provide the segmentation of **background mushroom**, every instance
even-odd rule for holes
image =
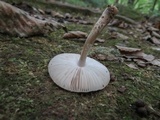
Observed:
[[[91,47],[95,40],[98,35],[102,30],[110,21],[113,17],[118,11],[116,7],[114,6],[108,6],[104,11],[99,19],[92,29],[85,42],[81,55],[77,54],[70,53],[66,53],[60,54],[51,59],[49,63],[48,68],[49,74],[53,81],[59,86],[69,91],[76,92],[88,92],[100,90],[104,88],[109,83],[110,79],[110,75],[108,70],[104,65],[93,59],[86,56],[89,50],[90,46]]]

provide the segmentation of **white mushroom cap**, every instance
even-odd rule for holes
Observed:
[[[51,59],[50,64],[49,62],[48,68],[49,74],[53,81],[59,86],[69,91],[78,92],[88,92],[100,90],[102,89],[109,83],[110,79],[110,75],[108,69],[102,64],[95,60],[91,58],[87,57],[85,67],[79,67],[78,63],[80,56],[79,54],[65,53],[64,54],[60,54]]]

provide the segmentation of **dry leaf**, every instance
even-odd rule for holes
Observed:
[[[64,16],[58,12],[52,11],[51,10],[51,15],[54,17],[60,18],[64,18]]]
[[[45,13],[46,12],[41,9],[38,9],[39,12],[44,15]]]
[[[146,41],[151,39],[151,35],[149,34],[145,34],[143,38],[142,36],[142,40],[146,40]]]
[[[127,47],[117,46],[116,44],[116,46],[119,50],[121,54],[126,55],[127,58],[138,58],[146,61],[149,62],[155,59],[156,58],[152,55],[148,55],[142,52],[142,50],[138,48],[133,48]]]
[[[88,34],[84,32],[80,31],[71,31],[69,32],[64,34],[63,37],[65,39],[80,38],[77,40],[81,41],[85,41],[86,37],[87,39]],[[103,39],[97,38],[95,42],[105,43],[104,42],[106,41]],[[85,39],[84,40],[84,38],[85,38]]]
[[[158,33],[153,31],[152,34],[152,36],[154,36],[158,38],[160,38],[160,34],[158,34]]]
[[[142,67],[146,67],[146,62],[142,61],[144,60],[139,59],[135,59],[132,61],[135,61],[138,66],[144,68]]]
[[[138,69],[135,64],[131,63],[130,64],[126,64],[127,66],[133,69]]]
[[[116,46],[122,54],[130,54],[139,52],[143,51],[141,49],[137,48],[125,47],[116,45]]]
[[[96,42],[104,43],[106,41],[103,39],[98,38],[97,37]]]
[[[153,37],[149,40],[151,40],[151,42],[157,45],[160,45],[160,40],[159,40],[155,37]]]
[[[86,38],[88,34],[84,32],[78,31],[71,31],[69,32],[64,34],[63,37],[64,39],[77,38]]]
[[[94,23],[83,20],[78,20],[78,22],[77,23],[85,25],[92,25]]]
[[[160,59],[156,59],[150,62],[152,65],[159,66],[160,68]]]
[[[149,62],[155,59],[156,58],[152,55],[148,55],[144,53],[141,54],[143,59]]]
[[[119,38],[125,40],[129,39],[129,37],[121,33],[117,32],[111,32],[109,39],[114,39]]]
[[[151,32],[155,31],[159,31],[160,30],[154,27],[151,26],[146,29],[149,31],[153,31]]]

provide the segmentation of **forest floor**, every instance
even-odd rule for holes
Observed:
[[[48,63],[53,57],[61,53],[80,53],[84,43],[84,41],[73,40],[67,39],[63,39],[64,30],[60,29],[45,36],[35,36],[26,38],[12,37],[8,35],[0,34],[0,119],[3,120],[136,120],[141,119],[152,120],[156,120],[160,119],[154,114],[148,114],[143,118],[138,115],[133,108],[132,105],[136,100],[141,100],[150,105],[157,111],[160,111],[160,67],[148,64],[144,67],[138,67],[137,65],[135,70],[125,64],[134,63],[133,61],[125,61],[120,55],[115,45],[125,45],[128,47],[141,48],[144,53],[153,55],[156,59],[160,59],[160,51],[152,49],[154,47],[160,47],[147,41],[136,38],[128,33],[133,31],[135,35],[139,36],[140,33],[136,32],[132,29],[119,29],[128,37],[126,40],[119,38],[112,38],[107,27],[98,38],[106,40],[102,43],[96,43],[92,48],[89,56],[92,57],[105,65],[109,70],[112,75],[111,83],[101,91],[86,93],[72,93],[60,88],[53,82],[48,73]],[[68,31],[81,31],[89,33],[93,25],[85,25],[72,22],[66,22],[65,25]],[[100,54],[104,54],[98,51],[100,48],[103,51],[112,51],[108,53],[113,55],[118,59],[110,60],[103,60],[95,55]],[[95,23],[98,18],[97,16],[86,16],[80,13],[75,13],[72,11],[68,12],[73,16],[79,17],[91,22]],[[49,8],[64,15],[66,13],[60,9],[52,9],[51,5],[33,4],[28,3],[43,10]]]

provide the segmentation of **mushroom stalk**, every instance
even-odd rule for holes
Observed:
[[[48,68],[49,74],[53,81],[59,86],[69,91],[76,92],[88,92],[100,90],[107,86],[110,80],[110,75],[108,69],[104,65],[93,59],[87,56],[88,51],[90,47],[91,47],[95,40],[98,35],[102,30],[118,11],[116,7],[112,6],[108,6],[105,10],[102,15],[94,26],[85,43],[81,55],[72,53],[65,53],[57,55],[53,58],[51,60],[49,63]]]
[[[83,47],[83,50],[82,50],[80,58],[78,62],[78,65],[81,67],[85,66],[87,55],[88,52],[91,46],[92,46],[96,39],[99,34],[110,21],[111,21],[115,14],[117,14],[118,11],[116,7],[112,6],[108,6],[104,11],[101,16],[96,23],[92,29],[86,40],[86,41]]]

